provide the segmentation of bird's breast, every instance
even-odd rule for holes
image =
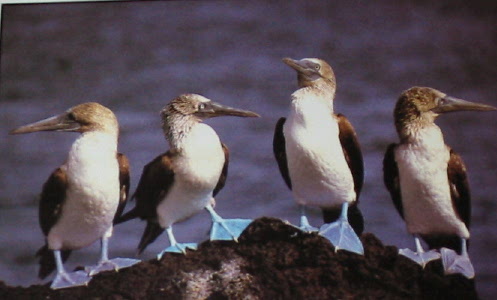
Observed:
[[[398,166],[404,215],[409,232],[419,234],[431,234],[435,233],[456,234],[460,236],[469,237],[469,233],[465,225],[458,217],[453,206],[451,196],[447,170],[450,153],[442,138],[434,139],[420,140],[414,143],[402,144],[395,150],[395,158]]]
[[[337,121],[332,112],[324,106],[311,103],[300,103],[297,109],[293,109],[284,127],[284,133],[286,141],[286,151],[290,177],[292,181],[292,189],[297,200],[301,204],[310,204],[322,207],[335,206],[344,202],[351,202],[355,200],[355,194],[352,174],[345,159],[339,138],[339,129]]]
[[[203,124],[198,124],[203,126],[195,126],[183,142],[183,147],[181,152],[173,161],[175,173],[173,186],[169,192],[161,202],[157,208],[157,212],[161,226],[166,227],[185,219],[203,209],[211,201],[213,191],[219,180],[225,160],[224,152],[221,145],[219,138],[212,128]]]
[[[102,136],[87,136],[73,143],[67,162],[63,167],[66,172],[68,181],[65,199],[60,219],[49,232],[49,243],[58,244],[66,248],[74,249],[87,246],[102,236],[112,225],[112,221],[118,205],[120,191],[118,174],[119,170],[116,155],[116,141]]]
[[[197,189],[214,189],[219,179],[225,160],[224,153],[219,138],[212,128],[204,124],[199,124],[191,130],[189,135],[185,139],[183,143],[183,148],[180,154],[174,162],[175,177],[187,183],[191,184],[192,188]]]

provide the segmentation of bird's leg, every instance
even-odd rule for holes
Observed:
[[[51,285],[51,289],[59,289],[77,286],[87,285],[91,278],[86,272],[82,271],[78,271],[70,273],[66,272],[62,261],[61,254],[59,250],[54,250],[54,256],[56,264],[57,272],[56,276]]]
[[[93,266],[85,267],[85,271],[91,276],[93,276],[99,273],[104,271],[108,271],[112,270],[117,271],[124,268],[129,267],[141,261],[137,259],[121,258],[108,259],[108,238],[109,237],[105,236],[101,238],[101,251],[100,258],[98,264]]]
[[[214,210],[210,204],[205,207],[207,211],[211,214],[212,221],[213,223],[210,232],[210,240],[233,240],[238,242],[238,238],[243,231],[253,220],[247,219],[224,219],[217,214]]]
[[[427,263],[433,260],[439,259],[440,257],[440,253],[434,249],[429,251],[425,252],[421,244],[421,242],[419,236],[415,235],[414,234],[414,238],[416,247],[416,252],[413,251],[407,248],[399,250],[399,254],[403,255],[417,263],[423,268],[425,267]]]
[[[300,205],[300,225],[299,229],[300,229],[305,232],[311,232],[318,231],[319,229],[315,227],[311,226],[306,215],[306,209],[305,205]]]
[[[465,238],[461,238],[461,255],[458,255],[454,250],[446,248],[441,248],[441,253],[444,270],[445,274],[454,274],[459,273],[466,277],[470,279],[474,278],[475,272],[467,251],[467,242]]]
[[[337,221],[329,223],[322,225],[320,229],[319,234],[327,238],[335,247],[335,252],[341,249],[363,255],[364,251],[363,245],[348,221],[348,210],[349,202],[342,203],[342,209],[341,214]]]
[[[166,228],[166,232],[168,236],[168,238],[170,242],[170,246],[165,249],[157,255],[157,259],[159,260],[162,258],[163,254],[167,252],[176,253],[181,253],[186,254],[186,249],[196,250],[198,245],[195,243],[177,243],[173,233],[172,226],[170,226]]]

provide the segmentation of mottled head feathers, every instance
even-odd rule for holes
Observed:
[[[451,97],[435,89],[427,87],[412,87],[402,93],[398,101],[394,110],[394,117],[397,130],[401,138],[410,132],[408,129],[413,127],[420,128],[434,123],[437,116],[441,113],[460,111],[485,111],[496,110],[496,108],[488,105],[471,102]]]
[[[259,117],[259,115],[253,112],[234,108],[222,105],[197,94],[183,94],[174,99],[161,110],[161,114],[163,129],[168,140],[173,145],[179,140],[186,135],[195,124],[200,122],[204,119],[221,116],[255,117]]]

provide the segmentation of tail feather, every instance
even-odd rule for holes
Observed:
[[[156,239],[165,229],[161,227],[158,223],[150,221],[147,221],[147,225],[145,229],[141,239],[138,246],[138,254],[140,254],[144,251],[147,246],[156,240]]]
[[[40,267],[38,275],[39,279],[44,279],[56,269],[56,264],[54,255],[52,250],[50,250],[46,244],[37,251],[36,256],[39,257],[39,261]],[[62,261],[65,262],[69,257],[71,253],[71,250],[61,250]]]
[[[136,209],[136,207],[134,208],[123,215],[122,215],[114,221],[114,225],[116,225],[125,222],[129,220],[134,219],[139,217],[138,211]]]
[[[348,220],[350,224],[354,230],[357,235],[360,236],[364,230],[364,219],[361,212],[358,207],[356,203],[354,203],[349,206],[348,211]],[[322,212],[323,218],[324,223],[331,223],[335,221],[340,217],[341,211],[341,206],[336,208],[322,208]]]
[[[430,249],[439,249],[443,247],[451,249],[455,251],[460,255],[461,255],[461,239],[459,236],[453,235],[432,235],[428,236],[424,235],[422,237],[423,239],[428,245]],[[467,246],[469,249],[469,241],[467,241]]]

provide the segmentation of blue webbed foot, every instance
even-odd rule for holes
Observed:
[[[353,229],[345,218],[340,218],[335,222],[322,225],[319,231],[319,234],[327,238],[335,247],[335,252],[341,249],[363,255],[364,251],[363,245]]]
[[[316,232],[320,230],[316,227],[312,226],[308,224],[304,224],[303,226],[302,224],[298,227],[301,231],[309,233],[314,232]]]
[[[237,242],[238,238],[245,229],[253,220],[247,219],[224,219],[217,214],[214,210],[210,204],[204,208],[211,214],[212,221],[213,223],[210,232],[210,240],[233,240]]]
[[[52,282],[51,287],[53,289],[60,289],[64,288],[80,286],[84,286],[88,285],[88,284],[91,279],[91,277],[87,275],[86,271],[78,271],[69,273],[65,272],[58,272],[55,278]]]
[[[300,210],[301,214],[300,219],[300,226],[298,227],[301,231],[309,233],[311,232],[315,232],[319,231],[319,229],[313,226],[311,226],[306,215],[306,209],[304,205],[300,205]]]
[[[98,265],[85,267],[85,271],[87,272],[89,276],[93,276],[101,272],[106,271],[110,271],[112,270],[117,271],[121,269],[129,267],[135,264],[140,262],[141,261],[137,259],[121,258],[113,258],[115,259],[101,261],[97,264]]]
[[[253,220],[247,219],[224,219],[213,219],[213,223],[210,232],[210,241],[217,240],[232,240],[237,241],[238,238],[245,229]]]
[[[474,278],[475,274],[474,268],[466,252],[459,256],[454,250],[446,248],[441,248],[441,253],[444,270],[445,274],[457,274],[457,273],[461,274],[469,279]]]
[[[431,250],[426,252],[422,251],[415,252],[407,248],[405,249],[401,249],[399,250],[399,254],[404,256],[410,259],[419,264],[423,269],[426,265],[426,264],[433,260],[438,260],[441,256],[439,252],[435,250]]]
[[[157,259],[160,260],[165,253],[179,253],[186,254],[186,250],[188,249],[193,250],[197,250],[198,245],[195,243],[175,243],[165,249],[157,255]]]

